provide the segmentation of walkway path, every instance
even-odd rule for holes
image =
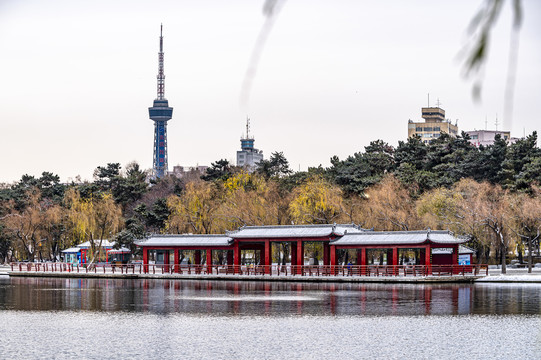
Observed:
[[[534,268],[530,275],[525,268],[507,268],[507,274],[502,275],[500,269],[489,269],[489,276],[480,277],[478,276],[468,276],[464,277],[456,276],[451,277],[445,276],[391,277],[373,276],[354,277],[348,276],[319,277],[303,276],[290,276],[246,275],[217,275],[157,274],[125,274],[108,272],[106,273],[69,273],[65,272],[61,273],[20,272],[14,272],[10,274],[11,270],[10,266],[6,265],[0,265],[0,276],[3,275],[33,277],[61,277],[66,278],[70,277],[77,278],[89,277],[102,278],[142,278],[173,279],[202,280],[240,280],[263,281],[292,281],[315,282],[402,282],[415,283],[438,282],[518,282],[541,283],[541,268]]]

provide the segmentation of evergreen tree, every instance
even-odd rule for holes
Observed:
[[[233,173],[232,166],[227,159],[222,159],[212,163],[211,162],[211,166],[207,170],[205,175],[201,176],[201,179],[207,181],[213,181],[220,180],[224,181],[228,179]]]
[[[509,146],[505,159],[502,164],[502,169],[499,173],[502,187],[512,190],[524,190],[531,184],[531,180],[522,177],[520,182],[517,182],[520,173],[527,170],[529,164],[537,157],[541,156],[541,152],[537,147],[537,132],[534,131],[531,135],[523,139],[518,140]]]
[[[480,181],[486,180],[494,184],[500,183],[501,177],[502,165],[506,157],[508,146],[506,141],[500,134],[496,134],[493,145],[483,146],[479,146],[479,152],[471,162],[474,169],[476,169],[472,176],[475,180]]]
[[[261,175],[267,179],[272,178],[281,178],[289,175],[293,172],[289,167],[289,163],[285,156],[284,156],[283,152],[273,152],[269,160],[262,160],[258,163],[256,168],[256,172]]]
[[[337,156],[331,157],[331,162],[332,166],[328,169],[329,175],[333,178],[335,183],[339,185],[346,194],[362,194],[366,188],[377,183],[381,180],[385,173],[393,171],[395,167],[395,162],[393,158],[394,151],[393,147],[380,140],[370,142],[370,145],[365,147],[365,153],[356,153],[342,161]]]
[[[413,135],[415,136],[410,137],[405,141],[399,141],[399,144],[394,153],[394,159],[397,167],[405,163],[412,165],[415,170],[423,170],[425,165],[425,161],[427,154],[427,145],[423,143],[421,139],[418,135]]]
[[[113,192],[118,186],[120,178],[120,173],[121,167],[119,163],[109,163],[104,167],[98,166],[94,172],[95,184],[103,191],[108,191]]]
[[[132,163],[127,166],[126,171],[126,177],[118,176],[116,180],[117,185],[113,190],[113,195],[116,202],[122,205],[125,210],[127,205],[133,203],[142,198],[148,189],[148,185],[146,181],[146,175],[144,171],[142,171],[137,163]]]

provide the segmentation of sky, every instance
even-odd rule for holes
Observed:
[[[164,25],[165,95],[175,112],[168,124],[169,167],[207,165],[224,158],[234,163],[248,115],[256,145],[268,159],[272,152],[282,151],[295,171],[318,165],[330,166],[329,159],[335,155],[342,159],[362,150],[373,140],[381,139],[394,146],[407,138],[407,120],[421,121],[421,108],[439,100],[447,118],[458,122],[459,130],[490,129],[507,127],[517,138],[541,128],[536,106],[541,98],[541,1],[523,0],[524,20],[520,33],[512,117],[503,119],[512,17],[511,4],[508,0],[493,32],[485,71],[481,102],[472,98],[472,82],[464,78],[460,54],[468,39],[467,27],[483,1],[420,1],[289,0],[284,2],[261,51],[246,103],[241,100],[244,79],[258,35],[264,25],[263,0],[140,1],[0,0],[0,182],[12,183],[25,174],[39,176],[44,170],[58,174],[63,182],[75,179],[92,180],[93,169],[116,161],[124,166],[136,160],[144,169],[152,168],[153,123],[148,117],[148,108],[155,98],[160,24]]]

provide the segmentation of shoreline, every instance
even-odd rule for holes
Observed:
[[[426,277],[422,276],[412,277],[375,277],[365,276],[361,277],[343,276],[316,277],[314,276],[279,276],[257,275],[206,275],[164,274],[145,274],[93,273],[70,273],[64,272],[60,273],[44,272],[12,272],[10,271],[5,274],[11,277],[33,277],[56,278],[90,278],[113,279],[156,279],[185,280],[198,281],[202,280],[223,281],[253,281],[286,282],[345,283],[471,283],[482,277],[476,276],[432,276]]]
[[[284,276],[254,275],[227,275],[223,274],[219,275],[159,274],[146,274],[98,273],[40,272],[27,272],[11,271],[10,266],[0,266],[0,276],[19,277],[77,278],[127,279],[165,279],[199,281],[204,280],[231,281],[260,281],[283,282],[361,283],[541,283],[541,269],[537,268],[531,273],[527,273],[527,269],[508,269],[508,274],[501,274],[500,269],[489,269],[489,276],[432,276],[426,277],[422,276],[412,277],[386,277],[382,276],[376,277],[365,276],[361,277],[341,276],[320,277],[292,275]]]

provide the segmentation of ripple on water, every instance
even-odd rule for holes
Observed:
[[[0,337],[0,351],[11,358],[128,358],[132,357],[157,358],[180,358],[201,359],[206,358],[221,359],[240,358],[244,359],[333,358],[368,358],[391,359],[417,358],[474,359],[484,358],[497,359],[523,358],[528,359],[538,358],[540,347],[540,316],[498,316],[482,315],[460,316],[353,316],[331,317],[320,316],[228,317],[176,314],[78,312],[34,312],[4,311],[0,315],[4,336]]]

